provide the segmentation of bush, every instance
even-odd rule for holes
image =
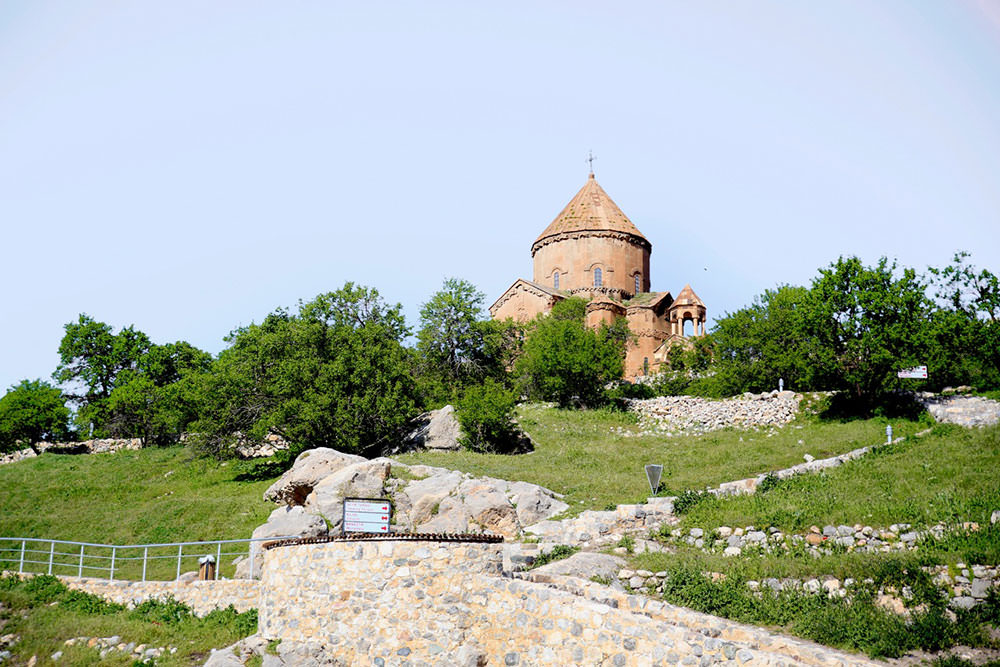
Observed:
[[[578,547],[560,544],[554,546],[551,551],[539,555],[534,561],[529,569],[537,568],[547,564],[553,562],[567,558],[571,556],[581,549]]]
[[[686,490],[680,493],[674,501],[674,513],[681,514],[685,513],[698,504],[711,496],[711,495],[703,491]]]
[[[513,417],[516,398],[514,393],[488,377],[481,385],[470,387],[458,403],[456,415],[464,433],[459,443],[465,448],[477,452],[504,452],[512,450],[517,445],[513,422]]]

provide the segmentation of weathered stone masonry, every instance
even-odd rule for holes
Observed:
[[[347,664],[421,665],[453,663],[461,655],[465,664],[568,665],[626,665],[725,664],[781,665],[795,662],[836,665],[873,663],[804,642],[782,642],[778,652],[759,649],[770,633],[748,628],[748,641],[731,641],[732,634],[715,627],[729,622],[704,616],[704,626],[670,623],[672,606],[634,596],[626,598],[600,601],[543,584],[501,577],[501,545],[381,540],[286,546],[269,549],[264,559],[259,632],[264,640],[281,640],[283,646],[298,643],[319,643]]]

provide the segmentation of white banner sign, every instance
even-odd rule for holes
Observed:
[[[386,533],[390,533],[389,529],[392,507],[388,500],[376,499],[346,498],[344,502],[342,532]]]
[[[920,366],[915,368],[905,369],[898,372],[898,377],[901,378],[926,379],[928,378],[927,366]]]

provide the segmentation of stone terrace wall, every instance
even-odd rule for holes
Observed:
[[[327,654],[351,664],[401,665],[460,664],[555,665],[669,665],[680,664],[783,665],[793,661],[826,665],[872,664],[858,656],[849,656],[804,642],[778,642],[781,651],[760,650],[760,645],[775,645],[764,630],[754,634],[751,641],[732,641],[720,635],[719,618],[683,616],[691,625],[666,622],[668,605],[634,596],[621,600],[630,608],[620,608],[618,600],[597,600],[534,582],[502,578],[500,574],[501,545],[396,541],[383,540],[277,547],[265,553],[258,629],[263,640],[282,640],[281,646],[312,643],[325,645]]]
[[[240,613],[258,607],[260,598],[260,582],[251,580],[185,581],[149,581],[145,582],[123,581],[110,581],[101,579],[60,576],[60,580],[69,588],[94,594],[112,602],[132,607],[150,599],[165,599],[170,597],[189,606],[195,615],[202,616],[216,609],[223,609],[231,605]]]

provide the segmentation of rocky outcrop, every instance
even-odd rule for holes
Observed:
[[[306,451],[297,458],[292,468],[269,488],[264,497],[281,505],[254,533],[254,537],[299,535],[311,537],[341,530],[344,497],[390,498],[394,506],[393,530],[430,533],[491,532],[510,538],[520,535],[527,527],[565,511],[569,507],[555,493],[537,485],[472,475],[442,468],[422,465],[409,466],[387,458],[366,459],[324,448]]]
[[[447,405],[440,409],[423,413],[413,420],[413,429],[403,440],[403,450],[419,449],[456,450],[461,448],[460,441],[462,434],[461,427],[455,415],[455,410],[453,406]]]
[[[285,473],[264,492],[264,500],[292,505],[301,505],[319,482],[329,475],[351,464],[367,461],[363,457],[339,452],[329,448],[316,448],[305,451],[297,457],[291,469]]]
[[[781,426],[793,420],[796,416],[801,395],[788,391],[774,391],[760,394],[745,394],[741,397],[724,400],[711,400],[688,396],[667,396],[641,400],[630,400],[628,404],[631,410],[639,414],[641,428],[638,435],[659,434],[674,435],[703,433],[730,427],[743,428],[755,428]]]

